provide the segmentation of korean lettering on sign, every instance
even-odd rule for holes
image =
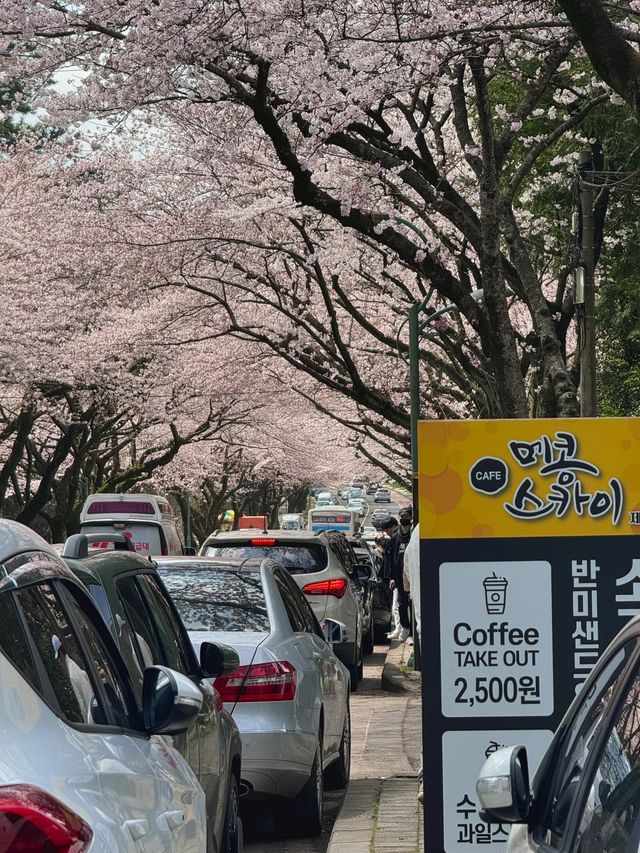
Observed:
[[[591,518],[600,518],[610,514],[614,526],[620,519],[623,506],[623,486],[617,478],[611,478],[606,489],[587,490],[580,480],[580,474],[600,475],[598,466],[577,457],[577,441],[574,435],[568,432],[557,432],[554,441],[547,434],[534,441],[510,441],[508,445],[512,456],[521,468],[527,468],[542,463],[538,470],[540,477],[552,478],[546,494],[542,497],[536,493],[534,480],[527,475],[516,488],[511,501],[504,504],[505,510],[513,517],[525,520],[542,518],[554,514],[561,519],[572,509],[578,515],[588,514]]]
[[[457,834],[457,844],[477,844],[506,843],[511,829],[503,824],[487,824],[479,819],[477,803],[466,793],[461,801],[456,804],[456,810],[457,822],[456,826]]]
[[[599,655],[599,626],[597,576],[601,569],[595,560],[572,560],[573,607],[574,629],[572,636],[574,648],[574,681],[576,694],[587,678]]]

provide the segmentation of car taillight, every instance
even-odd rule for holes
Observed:
[[[334,596],[340,599],[344,596],[347,587],[347,583],[346,579],[340,578],[334,578],[328,580],[310,583],[303,587],[303,592],[308,595],[327,595]]]
[[[0,787],[0,853],[41,853],[45,850],[49,853],[81,853],[87,849],[92,837],[92,830],[82,819],[49,794],[34,786],[17,784],[17,785]]]
[[[251,538],[250,542],[252,546],[274,546],[277,544],[277,540],[274,538],[269,538],[271,537],[266,538]]]
[[[287,661],[276,661],[267,663],[241,666],[229,674],[215,678],[214,685],[225,703],[275,701],[286,701],[291,700],[296,696],[297,676],[295,667]]]

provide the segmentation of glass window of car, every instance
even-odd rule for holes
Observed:
[[[212,541],[205,549],[206,556],[214,556],[222,558],[233,559],[234,562],[245,559],[259,559],[268,558],[273,560],[293,574],[312,573],[324,570],[328,564],[327,546],[319,542],[294,544],[290,543],[279,543],[275,545],[264,545],[259,543],[259,537],[255,537],[258,541],[254,544],[244,541],[233,543],[228,542],[219,545]]]
[[[280,592],[283,603],[288,616],[291,627],[294,632],[305,632],[307,628],[303,611],[295,595],[293,595],[286,578],[279,572],[275,572],[274,577]]]
[[[167,664],[158,630],[133,574],[117,580],[116,585],[117,592],[124,609],[129,625],[129,631],[140,667],[143,672],[147,667],[157,664]]]
[[[196,564],[193,568],[172,565],[170,569],[159,568],[159,574],[176,607],[187,630],[192,631],[270,631],[270,624],[260,572],[237,571],[200,567]]]
[[[0,649],[33,688],[38,692],[42,692],[40,681],[25,631],[18,612],[12,592],[4,592],[0,597]]]
[[[17,594],[27,625],[50,680],[62,714],[68,721],[83,724],[91,723],[98,717],[104,722],[104,709],[100,708],[88,671],[88,666],[83,657],[72,629],[51,585],[40,584],[19,590]]]
[[[50,684],[63,716],[71,723],[95,725],[113,724],[125,727],[130,727],[124,688],[95,625],[91,623],[71,591],[65,596],[67,605],[75,617],[79,617],[79,629],[89,657],[85,656],[75,628],[68,619],[59,596],[51,584],[43,583],[21,589],[16,593],[28,628],[44,667],[49,676]]]
[[[570,726],[560,744],[555,759],[549,771],[552,775],[548,783],[541,782],[550,791],[544,828],[547,842],[551,847],[561,848],[571,809],[579,789],[587,761],[595,746],[602,722],[626,665],[636,648],[636,640],[627,643],[600,669],[596,678],[582,698],[582,702],[570,722]]]
[[[640,837],[640,675],[636,674],[625,692],[593,775],[591,786],[586,797],[579,823],[579,850],[584,851],[605,851],[609,853],[625,853],[638,850]]]
[[[99,680],[113,723],[117,726],[125,728],[131,727],[131,721],[127,708],[126,690],[121,683],[116,664],[110,654],[105,643],[96,630],[72,590],[66,590],[65,600],[71,619],[76,626],[84,642],[84,646]]]
[[[137,576],[137,580],[149,605],[152,615],[157,627],[167,660],[167,665],[171,668],[189,675],[192,668],[189,654],[184,645],[182,630],[173,610],[166,592],[161,586],[157,577],[149,574],[141,574]]]

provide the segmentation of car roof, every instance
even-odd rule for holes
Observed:
[[[208,544],[216,542],[223,542],[254,539],[275,538],[282,541],[287,541],[291,540],[301,542],[304,540],[317,541],[318,537],[317,535],[307,530],[292,530],[270,529],[265,531],[254,529],[240,529],[235,531],[215,532],[207,537],[204,544]]]
[[[85,583],[92,582],[105,576],[115,576],[136,570],[141,571],[155,569],[155,562],[136,553],[127,551],[122,551],[95,549],[85,557],[79,558],[62,558],[72,570]],[[85,576],[89,579],[85,581]]]
[[[24,525],[9,519],[0,519],[0,571],[6,578],[10,577],[12,587],[25,585],[39,579],[61,577],[72,580],[77,583],[78,579],[72,573],[53,547],[34,531]],[[46,559],[35,563],[23,564],[8,572],[4,565],[11,558],[34,551],[46,554]]]

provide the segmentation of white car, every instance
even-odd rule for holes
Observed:
[[[242,783],[246,799],[272,798],[277,828],[303,836],[316,835],[322,830],[324,782],[333,787],[345,787],[349,779],[351,734],[349,708],[349,673],[334,654],[308,602],[288,572],[272,560],[199,558],[168,558],[159,562],[158,570],[184,622],[197,653],[202,642],[223,642],[237,650],[241,663],[236,671],[216,678],[214,685],[240,729],[243,753]],[[344,626],[332,622],[331,629],[343,634]]]
[[[357,558],[343,533],[329,530],[323,532],[270,530],[260,534],[240,530],[226,533],[215,532],[206,539],[200,551],[201,556],[212,556],[235,561],[239,559],[272,559],[286,569],[305,594],[319,622],[329,618],[346,625],[346,637],[334,646],[334,652],[350,671],[352,692],[356,691],[363,672],[362,642],[363,632],[363,613],[362,590],[357,577]]]
[[[3,579],[0,595],[0,850],[142,853],[203,853],[208,849],[205,796],[188,762],[172,747],[171,735],[184,730],[199,714],[203,694],[188,678],[164,666],[147,667],[144,674],[144,697],[140,713],[126,666],[110,633],[86,589],[45,541],[23,525],[3,519],[0,523],[0,561]]]
[[[540,756],[530,755],[524,746],[504,747],[492,753],[482,767],[477,783],[477,793],[487,821],[513,826],[506,845],[507,853],[543,853],[554,850],[587,853],[637,853],[640,833],[640,758],[638,725],[640,704],[640,617],[635,617],[607,647],[565,715],[540,762],[531,786],[528,770],[532,758],[536,763]]]

